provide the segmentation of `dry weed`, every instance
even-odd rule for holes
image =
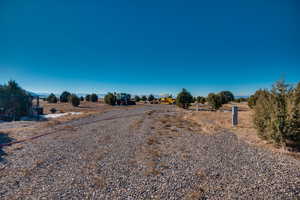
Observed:
[[[187,193],[184,199],[187,200],[200,200],[205,199],[205,190],[201,187],[199,187]]]

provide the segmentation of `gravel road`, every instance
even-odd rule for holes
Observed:
[[[213,135],[201,134],[197,129],[196,125],[182,120],[174,107],[166,105],[146,105],[125,110],[115,110],[69,122],[56,126],[54,133],[21,144],[16,147],[5,147],[1,150],[6,153],[0,161],[0,199],[146,199],[300,199],[300,161],[285,155],[274,154],[266,150],[251,146],[240,140],[233,133],[225,132]],[[39,132],[43,134],[44,129]]]

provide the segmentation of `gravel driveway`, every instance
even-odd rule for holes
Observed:
[[[55,133],[23,143],[12,151],[8,151],[10,147],[5,147],[1,150],[7,153],[0,161],[0,199],[145,199],[300,199],[300,161],[288,156],[275,154],[268,151],[251,146],[240,140],[232,133],[226,132],[213,135],[200,134],[195,125],[181,119],[173,106],[163,105],[146,105],[126,110],[115,110],[66,123],[57,127]],[[43,135],[43,129],[39,132]]]

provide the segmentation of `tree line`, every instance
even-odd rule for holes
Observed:
[[[213,110],[218,110],[223,105],[235,100],[233,93],[229,91],[222,91],[216,94],[217,93],[209,93],[207,97],[200,96],[194,97],[186,89],[182,89],[182,91],[177,95],[176,100],[176,105],[182,108],[187,109],[189,108],[191,104],[195,102],[199,103],[204,104],[207,102]]]
[[[260,137],[273,142],[278,145],[285,146],[290,143],[300,146],[300,82],[294,87],[282,81],[278,81],[273,86],[271,90],[263,89],[258,90],[248,98],[243,98],[235,99],[233,93],[229,91],[222,91],[218,93],[209,93],[207,97],[200,96],[194,97],[191,94],[188,90],[184,89],[176,96],[176,105],[181,108],[187,109],[195,102],[202,104],[207,104],[214,110],[218,110],[222,105],[233,101],[237,102],[248,101],[248,105],[253,111],[253,123]],[[14,120],[18,120],[21,117],[30,114],[33,96],[23,89],[14,81],[8,81],[8,83],[0,86],[0,116],[6,116]],[[79,106],[81,101],[98,102],[98,97],[95,93],[86,95],[85,97],[79,97],[75,94],[65,91],[58,98],[52,93],[45,99],[50,103],[56,103],[59,101],[64,103],[68,102],[74,106]],[[104,103],[111,105],[116,105],[116,93],[108,93],[104,98]],[[149,101],[149,102],[157,100],[151,93],[149,96],[136,96],[133,98],[136,102],[141,101]]]

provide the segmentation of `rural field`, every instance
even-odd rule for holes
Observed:
[[[229,200],[233,199],[260,200],[300,200],[300,36],[300,0],[274,1],[175,0],[155,1],[127,0],[105,1],[70,1],[36,0],[22,1],[0,0],[0,200],[151,200]]]
[[[25,121],[8,122],[0,124],[0,199],[300,199],[300,163],[299,154],[285,151],[263,141],[258,138],[250,121],[251,112],[245,103],[238,104],[240,108],[239,116],[240,122],[237,127],[231,128],[231,121],[230,104],[226,104],[218,112],[211,112],[203,110],[195,111],[195,105],[188,110],[184,110],[171,105],[162,105],[140,104],[133,106],[111,106],[98,103],[85,102],[78,107],[68,107],[63,104],[54,104],[57,110],[64,109],[63,112],[80,112],[80,115],[66,116],[41,122]],[[52,105],[43,104],[45,112],[49,113]],[[4,145],[12,142],[10,146]]]

